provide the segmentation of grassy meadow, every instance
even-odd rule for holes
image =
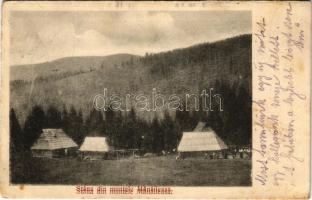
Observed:
[[[251,185],[251,160],[238,159],[230,160],[223,159],[217,160],[210,160],[199,158],[189,158],[182,160],[175,160],[175,156],[161,156],[157,157],[135,159],[109,160],[103,160],[87,161],[76,158],[57,159],[37,158],[30,158],[24,166],[18,165],[14,165],[12,180],[13,183],[42,184],[68,184],[99,185],[162,185],[185,186],[247,186]]]

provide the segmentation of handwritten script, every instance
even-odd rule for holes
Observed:
[[[304,51],[305,34],[300,21],[296,21],[294,17],[296,11],[290,2],[282,12],[282,21],[273,23],[269,18],[263,17],[257,19],[254,37],[256,58],[254,63],[255,79],[255,83],[254,87],[259,95],[255,96],[253,102],[253,109],[255,113],[253,126],[255,134],[253,135],[257,141],[253,148],[255,157],[255,166],[254,182],[261,185],[268,185],[269,183],[277,186],[283,184],[287,184],[294,185],[293,177],[296,170],[295,166],[296,162],[304,162],[303,155],[298,155],[296,151],[296,134],[300,131],[295,129],[298,118],[295,111],[295,104],[305,101],[307,97],[296,88],[296,80],[301,78],[295,75],[298,57]]]

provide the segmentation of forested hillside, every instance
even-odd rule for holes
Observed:
[[[182,131],[193,129],[198,121],[204,121],[215,130],[228,144],[250,144],[251,132],[251,35],[243,35],[212,43],[205,43],[181,49],[153,54],[147,52],[145,56],[137,56],[125,54],[103,57],[77,57],[60,59],[55,61],[40,64],[23,66],[12,66],[10,94],[11,112],[12,132],[14,139],[23,131],[22,141],[28,149],[37,137],[42,127],[57,127],[62,128],[80,144],[84,136],[94,131],[109,137],[112,144],[118,148],[143,148],[147,151],[159,152],[164,149],[169,151],[175,149],[181,135]],[[150,95],[153,88],[156,88],[158,93],[165,95],[177,94],[182,97],[186,94],[198,94],[204,89],[208,89],[213,87],[215,92],[222,95],[224,108],[220,113],[216,107],[213,112],[175,111],[164,110],[156,112],[138,111],[133,107],[130,112],[116,112],[110,111],[102,113],[93,110],[93,99],[95,95],[103,93],[103,89],[107,88],[109,94],[118,94],[122,96],[129,93]]]

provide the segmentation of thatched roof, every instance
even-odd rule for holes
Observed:
[[[84,140],[84,141],[79,150],[82,151],[102,152],[107,152],[111,149],[110,148],[105,137],[86,137]]]
[[[215,131],[210,128],[205,127],[205,123],[201,122],[200,122],[194,130],[193,132],[183,132],[183,134],[182,138],[178,147],[178,151],[180,152],[184,152],[205,151],[216,151],[226,149],[228,148],[226,144],[223,142],[221,138],[219,138]]]
[[[35,142],[31,148],[33,150],[48,150],[63,149],[67,148],[78,147],[78,146],[70,137],[66,135],[62,129],[45,129],[41,130],[43,131],[36,142]]]

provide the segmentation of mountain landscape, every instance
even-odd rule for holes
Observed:
[[[204,43],[192,46],[186,48],[151,54],[147,52],[145,56],[141,56],[126,54],[119,54],[108,56],[68,57],[44,63],[25,65],[11,66],[10,79],[10,107],[14,108],[22,125],[30,111],[34,105],[39,105],[46,109],[50,104],[60,109],[72,106],[78,110],[81,109],[84,117],[88,114],[92,108],[93,97],[98,94],[103,94],[103,89],[107,88],[109,94],[118,94],[122,96],[129,93],[151,95],[152,88],[156,88],[158,93],[165,95],[176,94],[182,96],[187,93],[192,94],[197,94],[201,89],[214,87],[217,82],[225,82],[231,86],[238,88],[243,87],[251,96],[251,35],[243,35],[211,43]],[[154,114],[138,113],[138,116],[143,116],[147,118],[152,118]]]

